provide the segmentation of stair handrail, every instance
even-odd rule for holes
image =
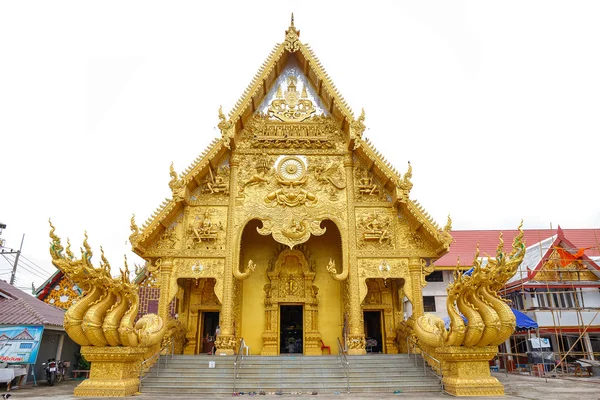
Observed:
[[[407,335],[407,347],[408,357],[410,358],[411,353],[410,351],[411,347],[410,344],[419,349],[423,360],[424,375],[427,375],[428,370],[427,365],[430,361],[436,364],[436,367],[432,367],[429,372],[433,373],[440,381],[442,393],[444,391],[443,378],[443,374],[442,365],[440,361],[427,352],[411,337]],[[415,365],[417,365],[417,352],[412,352],[415,356]],[[427,356],[427,361],[426,359],[423,355]]]
[[[340,362],[341,366],[344,371],[346,379],[347,387],[347,393],[350,393],[349,386],[349,362],[341,344],[340,338],[338,336],[337,340],[338,348],[338,358]]]
[[[145,368],[149,369],[152,364],[150,364],[152,360],[158,358],[156,362],[157,365],[156,374],[158,376],[160,369],[160,356],[166,349],[170,347],[170,353],[165,354],[167,357],[165,357],[165,367],[169,366],[168,365],[168,356],[172,359],[174,355],[174,345],[175,343],[173,335],[168,340],[159,350],[149,357],[140,363],[139,388],[137,389],[141,392],[142,382],[148,375],[144,376],[144,372]]]
[[[245,346],[245,342],[243,338],[240,339],[240,344],[234,363],[234,368],[233,387],[233,391],[235,394],[236,390],[236,381],[238,373],[238,368],[241,367],[241,363],[242,363],[244,358],[243,353],[243,349]]]

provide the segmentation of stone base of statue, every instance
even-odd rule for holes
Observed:
[[[489,361],[497,354],[497,346],[478,347],[448,346],[436,348],[435,352],[442,365],[444,390],[450,394],[456,396],[504,396],[504,386],[495,378],[490,375]]]
[[[74,390],[74,395],[80,397],[123,397],[132,395],[138,392],[139,388],[140,365],[143,360],[150,355],[152,349],[137,347],[113,347],[81,346],[81,353],[91,364],[90,377],[79,385]]]

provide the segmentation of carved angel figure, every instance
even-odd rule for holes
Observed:
[[[339,164],[332,162],[326,167],[322,164],[315,165],[314,170],[314,175],[316,180],[321,183],[325,184],[329,183],[338,189],[342,189],[346,187],[345,183],[338,173],[339,169]]]

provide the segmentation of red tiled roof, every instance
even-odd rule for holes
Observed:
[[[4,281],[0,281],[0,291],[5,297],[0,300],[0,324],[11,325],[40,325],[62,327],[64,319],[64,310],[57,308],[45,303],[13,286]]]
[[[470,267],[474,258],[477,245],[479,241],[480,256],[485,256],[486,252],[489,256],[494,256],[498,245],[500,232],[503,232],[504,250],[510,250],[512,242],[518,233],[518,230],[458,230],[452,231],[453,241],[450,247],[450,251],[433,264],[439,267],[452,267],[456,266],[458,256],[460,256],[460,262],[461,266]],[[562,229],[565,237],[575,246],[579,248],[593,247],[586,251],[585,254],[590,257],[600,256],[600,229]],[[557,229],[529,229],[524,231],[524,238],[526,246],[530,246],[552,236],[557,234]]]

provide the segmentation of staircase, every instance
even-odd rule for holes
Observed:
[[[299,392],[305,393],[314,391],[321,393],[347,392],[347,380],[338,358],[334,356],[291,356],[283,355],[274,357],[252,356],[245,356],[239,368],[235,385],[238,392],[260,391],[273,392],[280,390],[284,393]],[[172,398],[194,394],[228,394],[234,391],[234,366],[235,356],[175,355],[165,368],[165,356],[161,357],[160,368],[156,365],[149,371],[142,383],[142,393],[169,394]],[[377,354],[362,356],[348,356],[349,366],[349,387],[351,393],[375,392],[392,393],[397,390],[404,392],[441,392],[440,380],[432,374],[428,366],[424,370],[422,357],[410,358],[406,354],[392,355]],[[215,361],[215,368],[209,368],[209,361]]]

